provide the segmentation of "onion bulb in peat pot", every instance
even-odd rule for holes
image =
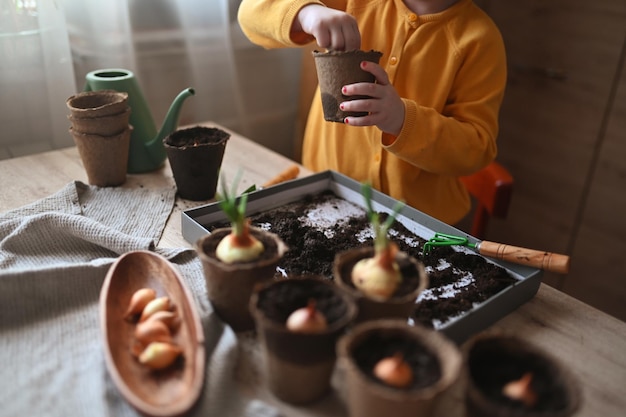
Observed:
[[[372,258],[365,258],[356,263],[352,270],[351,279],[355,287],[369,297],[387,300],[392,296],[402,281],[401,271],[395,259],[398,251],[397,245],[390,241],[388,237],[388,230],[393,223],[399,211],[403,208],[404,204],[400,202],[397,203],[392,212],[382,224],[379,214],[374,211],[371,200],[372,190],[370,184],[363,184],[361,190],[366,205],[367,215],[374,232],[374,245],[375,253]]]
[[[232,232],[223,238],[218,245],[216,249],[216,257],[225,263],[246,262],[254,261],[260,257],[264,250],[263,244],[249,232],[249,222],[245,215],[247,200],[247,193],[242,194],[238,199],[235,194],[239,179],[240,178],[236,178],[232,185],[232,190],[229,192],[223,181],[222,184],[222,191],[219,203],[220,207],[230,221]]]
[[[327,329],[327,322],[325,317],[316,307],[316,300],[310,299],[307,306],[294,310],[287,319],[286,324],[287,329],[293,332],[302,333],[321,333]]]

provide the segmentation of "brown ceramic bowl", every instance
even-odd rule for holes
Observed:
[[[146,251],[133,251],[120,256],[110,268],[107,274],[100,293],[100,318],[106,365],[113,381],[124,398],[141,413],[148,416],[178,416],[188,411],[198,399],[204,382],[205,360],[204,334],[193,298],[184,281],[172,264],[160,255]],[[125,316],[131,297],[139,288],[151,288],[156,290],[158,296],[168,296],[173,302],[182,323],[173,335],[173,342],[183,349],[182,358],[166,369],[154,371],[141,364],[130,351],[134,339],[135,323],[129,322]]]

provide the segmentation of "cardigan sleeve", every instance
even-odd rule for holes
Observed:
[[[254,43],[268,49],[299,46],[313,41],[313,37],[305,35],[292,37],[291,29],[295,18],[302,7],[311,4],[325,5],[319,0],[243,0],[240,5],[238,12],[238,20],[244,34]]]
[[[445,175],[458,176],[467,175],[481,169],[494,159],[497,153],[496,139],[498,132],[498,123],[499,109],[503,98],[506,82],[506,57],[503,43],[498,32],[494,32],[489,40],[482,39],[481,44],[469,45],[460,58],[461,63],[454,77],[451,90],[442,111],[438,111],[432,107],[420,106],[415,100],[403,99],[405,106],[405,121],[400,135],[391,144],[388,139],[383,141],[385,148],[407,162],[429,172]]]

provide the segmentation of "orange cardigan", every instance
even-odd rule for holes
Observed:
[[[239,12],[239,24],[251,41],[267,48],[300,46],[291,37],[290,29],[298,10],[306,4],[318,3],[346,11],[356,18],[361,32],[363,50],[375,49],[384,52],[380,62],[405,104],[405,120],[400,136],[388,138],[376,127],[358,127],[324,121],[319,90],[315,94],[309,115],[303,146],[303,164],[314,171],[333,169],[360,181],[369,181],[377,189],[449,224],[457,223],[470,209],[469,195],[457,177],[470,174],[485,166],[495,158],[497,151],[498,115],[506,84],[506,55],[500,32],[490,18],[470,0],[461,0],[443,12],[418,17],[400,0],[353,0],[320,2],[308,0],[243,0]]]

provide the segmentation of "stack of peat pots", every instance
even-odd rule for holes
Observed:
[[[131,110],[128,104],[128,93],[111,90],[100,90],[79,93],[68,98],[66,103],[71,113],[68,117],[71,123],[70,132],[78,149],[82,161],[87,174],[89,184],[104,187],[122,185],[126,180],[130,139],[132,128],[129,124]]]

